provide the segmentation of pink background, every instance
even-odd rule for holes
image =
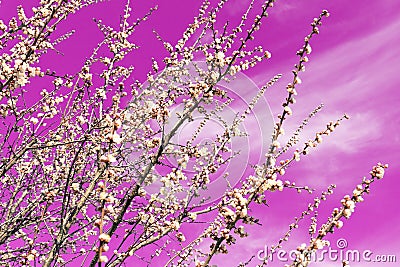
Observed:
[[[377,254],[395,254],[400,262],[400,219],[398,175],[399,171],[400,113],[399,105],[400,65],[400,1],[394,0],[367,1],[359,0],[346,1],[308,0],[278,0],[268,19],[264,21],[263,27],[256,35],[255,45],[261,44],[272,53],[273,57],[269,62],[264,62],[247,73],[260,87],[275,74],[280,73],[284,75],[280,82],[265,94],[275,116],[280,112],[280,105],[285,96],[285,85],[291,78],[291,69],[297,58],[294,53],[301,47],[304,36],[310,31],[309,22],[324,9],[328,9],[331,14],[320,28],[321,34],[312,40],[313,53],[302,77],[303,83],[299,88],[298,104],[293,107],[294,115],[287,123],[285,132],[290,133],[313,108],[323,102],[326,107],[302,134],[307,137],[313,137],[315,131],[324,128],[325,123],[336,119],[346,112],[352,119],[345,122],[310,155],[289,169],[285,178],[301,184],[307,184],[322,191],[331,183],[336,183],[338,187],[335,194],[322,204],[319,217],[321,223],[339,203],[343,195],[351,193],[353,189],[377,162],[388,163],[390,167],[384,179],[373,185],[371,194],[365,197],[365,202],[357,205],[356,212],[331,239],[334,248],[337,238],[347,238],[349,249],[370,250]],[[197,12],[201,1],[152,0],[132,2],[134,17],[142,16],[157,3],[160,9],[135,33],[136,43],[142,47],[127,60],[136,67],[135,78],[143,80],[151,65],[151,56],[161,61],[166,53],[150,31],[155,28],[165,40],[174,43]],[[299,215],[314,197],[287,190],[286,192],[269,194],[269,208],[257,208],[253,210],[264,225],[252,227],[248,238],[240,241],[228,256],[217,257],[214,263],[220,266],[235,266],[242,260],[246,260],[266,245],[274,244],[285,232],[295,216]],[[62,32],[76,28],[76,34],[57,48],[66,55],[47,54],[41,65],[52,68],[60,74],[77,71],[102,36],[90,18],[102,18],[104,22],[117,26],[125,1],[107,1],[84,10],[71,17],[58,29]],[[6,21],[16,14],[15,7],[19,4],[26,6],[36,5],[39,1],[3,0],[0,6],[0,18]],[[237,21],[249,1],[231,0],[219,19]],[[307,242],[307,227],[310,221],[306,219],[285,248],[289,250],[303,242]],[[354,263],[350,266],[397,266],[398,263]],[[282,263],[275,262],[270,266],[282,266]],[[330,266],[331,262],[325,262],[322,266]],[[256,258],[250,266],[255,266]],[[339,262],[331,266],[340,266]]]

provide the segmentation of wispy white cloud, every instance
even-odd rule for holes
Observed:
[[[335,151],[335,153],[349,153],[347,154],[355,153],[370,145],[370,142],[375,141],[379,139],[385,126],[382,121],[376,119],[375,113],[371,112],[361,112],[357,113],[353,113],[350,122],[344,120],[341,124],[330,136],[323,136],[323,142],[317,149],[320,151],[326,150]],[[317,131],[324,130],[327,123],[341,117],[340,113],[335,112],[326,114],[322,113],[313,118],[312,123],[303,130],[299,144],[300,146],[309,139],[313,139]],[[286,138],[291,137],[288,134]]]
[[[342,124],[336,134],[340,138],[334,138],[329,146],[334,146],[343,152],[352,153],[367,145],[371,141],[376,140],[387,127],[395,116],[400,114],[400,110],[395,108],[392,96],[393,88],[400,83],[398,72],[400,68],[400,47],[394,47],[392,43],[400,43],[400,35],[393,34],[400,26],[400,19],[391,24],[362,38],[351,40],[321,54],[316,52],[302,77],[304,82],[299,91],[298,104],[294,106],[295,120],[287,121],[287,127],[292,129],[304,118],[311,109],[322,102],[325,104],[326,110],[317,115],[314,121],[319,122],[315,125],[324,126],[329,120],[333,120],[346,111],[352,116],[351,122]],[[308,128],[303,136],[313,136],[313,129]],[[264,81],[266,77],[264,73],[254,78],[258,81]]]

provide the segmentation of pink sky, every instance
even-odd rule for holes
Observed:
[[[264,21],[262,30],[256,34],[256,45],[261,44],[272,53],[272,59],[245,73],[260,87],[274,75],[280,73],[284,75],[280,82],[265,95],[274,115],[280,113],[280,105],[285,96],[285,85],[291,78],[291,70],[297,59],[294,53],[301,47],[304,36],[310,31],[309,23],[324,9],[328,9],[331,15],[320,28],[321,34],[312,40],[313,53],[302,77],[303,83],[299,88],[298,103],[293,107],[294,115],[287,123],[286,132],[290,133],[313,108],[323,102],[326,106],[303,133],[305,137],[314,137],[314,132],[325,127],[325,123],[336,119],[346,112],[352,119],[345,122],[311,154],[288,170],[286,179],[293,180],[300,184],[309,184],[321,191],[332,183],[338,184],[336,191],[320,208],[320,221],[326,218],[333,208],[339,206],[342,196],[350,193],[376,162],[389,163],[389,168],[384,179],[373,185],[371,194],[365,197],[365,202],[358,204],[355,213],[331,239],[334,245],[338,238],[346,238],[350,249],[371,250],[376,254],[395,254],[400,262],[400,211],[399,202],[400,188],[397,184],[400,154],[400,111],[399,107],[400,63],[400,0],[365,1],[359,0],[346,1],[308,0],[278,0],[268,19]],[[172,43],[177,40],[200,6],[201,1],[150,0],[146,1],[133,1],[134,16],[140,16],[157,3],[160,9],[136,32],[136,41],[142,48],[130,58],[136,68],[135,77],[143,80],[151,65],[151,57],[161,60],[165,55],[161,45],[150,31],[155,28],[161,36]],[[217,257],[215,263],[219,266],[235,266],[242,260],[246,260],[266,245],[274,244],[284,233],[293,219],[303,211],[314,196],[287,191],[281,194],[275,192],[269,195],[269,208],[253,210],[264,225],[251,228],[249,238],[241,241],[229,256]],[[101,36],[91,18],[102,18],[104,22],[116,25],[125,2],[115,0],[102,3],[82,11],[60,27],[61,31],[77,29],[76,35],[58,47],[66,56],[50,55],[51,61],[44,60],[44,65],[54,68],[60,73],[77,71]],[[250,1],[244,0],[232,0],[227,5],[220,19],[237,20]],[[2,0],[0,6],[0,18],[6,20],[15,13],[15,6],[22,4],[32,6],[38,1]],[[288,250],[306,241],[308,220],[287,245]],[[352,263],[351,267],[366,266],[397,266],[399,263]],[[270,266],[281,266],[284,264],[275,262]],[[331,266],[326,263],[318,266]],[[256,260],[249,266],[255,266]]]

